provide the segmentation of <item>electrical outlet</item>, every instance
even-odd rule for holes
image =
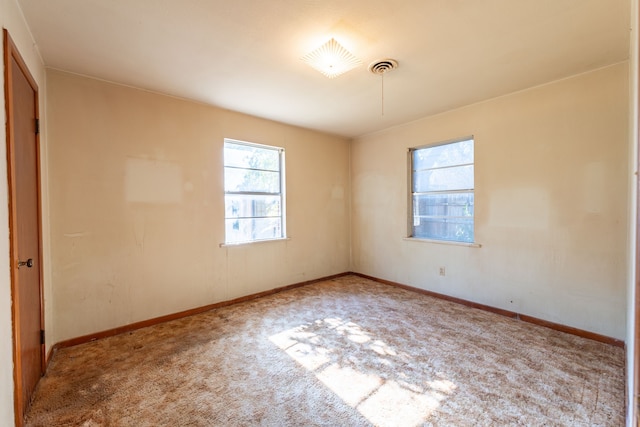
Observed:
[[[446,274],[446,272],[445,267],[440,267],[439,270],[439,275],[441,276],[445,276]]]

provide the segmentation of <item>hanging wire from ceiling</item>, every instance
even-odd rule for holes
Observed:
[[[395,69],[398,67],[398,63],[395,59],[386,58],[384,59],[378,60],[371,63],[368,68],[371,73],[381,76],[381,115],[384,116],[384,76],[386,73]]]

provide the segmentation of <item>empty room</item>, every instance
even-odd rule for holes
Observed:
[[[5,151],[0,160],[0,320],[0,424],[21,426],[324,426],[638,425],[638,237],[638,0],[455,0],[451,1],[183,0],[0,0],[0,24],[3,30],[3,107]]]

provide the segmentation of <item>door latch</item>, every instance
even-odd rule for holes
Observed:
[[[29,268],[33,267],[33,259],[30,258],[26,261],[19,261],[18,264],[18,268],[25,266]]]

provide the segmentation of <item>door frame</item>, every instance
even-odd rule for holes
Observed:
[[[640,426],[640,323],[640,175],[638,168],[640,165],[640,132],[637,132],[636,147],[635,169],[636,191],[636,205],[635,224],[636,228],[635,239],[635,266],[634,271],[635,293],[633,313],[634,319],[633,323],[634,325],[633,344],[633,368],[632,389],[633,397],[631,401],[634,406],[630,411],[634,419],[630,420],[635,426]],[[638,111],[636,118],[636,129],[640,121],[640,111]],[[637,93],[631,95],[637,98],[640,98],[640,87]],[[640,70],[636,70],[636,71],[640,82]]]
[[[12,122],[14,114],[13,107],[13,93],[12,84],[13,74],[11,64],[11,59],[15,61],[34,91],[35,100],[35,118],[39,120],[39,95],[37,83],[31,74],[7,30],[3,28],[4,58],[5,103],[6,117],[6,139],[8,186],[10,254],[13,348],[14,406],[16,426],[22,426],[24,414],[29,402],[23,402],[22,367],[22,362],[20,350],[20,337],[19,310],[17,289],[19,285],[18,266],[17,213],[16,192],[16,166],[14,161],[15,143]],[[43,260],[42,229],[41,183],[40,152],[40,134],[36,131],[36,160],[37,204],[39,272],[39,293],[40,329],[44,332],[44,296],[42,258]],[[44,373],[46,368],[46,357],[44,339],[42,339],[40,356],[41,362],[41,372]]]
[[[640,426],[640,173],[639,169],[640,165],[640,111],[636,106],[635,117],[631,117],[634,122],[632,127],[636,139],[631,143],[635,145],[636,150],[633,167],[636,187],[635,192],[636,199],[635,208],[635,234],[634,238],[635,254],[634,266],[632,271],[634,283],[634,295],[632,315],[633,331],[632,342],[627,344],[632,346],[633,359],[627,363],[632,364],[633,373],[630,379],[631,383],[631,399],[627,399],[627,405],[631,401],[632,408],[628,408],[627,413],[631,419],[627,419],[627,425]],[[632,105],[637,105],[640,98],[640,85],[636,84],[635,91],[631,91]],[[634,30],[631,34],[638,40],[639,11],[635,10],[636,14],[633,18]],[[631,72],[635,74],[636,82],[640,82],[640,67],[631,67]],[[640,44],[636,44],[636,50],[633,54],[640,56]]]

